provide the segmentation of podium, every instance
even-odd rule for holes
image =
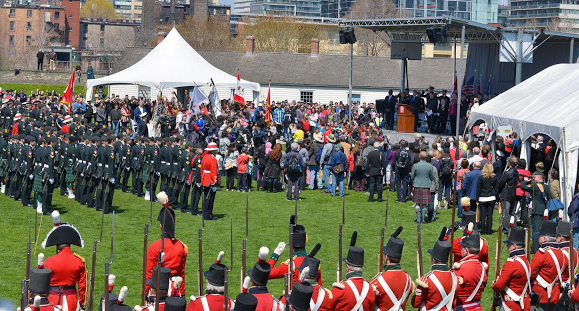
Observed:
[[[414,127],[415,117],[413,111],[413,107],[405,104],[399,104],[398,109],[397,128],[397,132],[408,133],[414,133]]]

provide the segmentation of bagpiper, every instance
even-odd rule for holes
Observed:
[[[411,293],[414,291],[415,286],[410,275],[402,269],[400,265],[404,243],[398,236],[404,228],[401,225],[391,236],[386,244],[383,248],[384,259],[383,263],[383,271],[375,276],[370,283],[376,289],[375,310],[406,310],[406,305]]]
[[[432,267],[430,272],[416,280],[417,289],[412,299],[412,306],[415,308],[421,308],[421,310],[428,310],[451,311],[457,286],[458,286],[458,279],[455,273],[448,267],[448,259],[451,249],[451,244],[444,239],[446,232],[446,228],[443,229],[433,248],[428,250],[431,256]]]
[[[225,289],[225,274],[228,269],[226,265],[222,264],[224,253],[222,250],[218,255],[215,263],[211,264],[208,270],[204,272],[204,274],[206,281],[205,289],[206,295],[198,297],[192,296],[186,310],[191,311],[197,310],[202,311],[224,311],[225,297],[224,298]],[[234,310],[234,301],[228,298],[228,304],[229,310]]]
[[[333,284],[332,293],[332,300],[330,310],[372,310],[375,302],[375,293],[373,288],[363,277],[364,253],[364,249],[358,246],[355,246],[357,238],[357,232],[354,230],[348,252],[347,258],[345,258],[347,275],[345,280]],[[292,303],[290,296],[290,306]]]

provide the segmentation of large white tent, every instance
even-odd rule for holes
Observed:
[[[545,134],[551,137],[559,146],[561,153],[559,158],[560,176],[563,204],[567,207],[571,201],[574,191],[577,174],[579,147],[579,64],[558,64],[547,68],[500,95],[492,99],[471,112],[471,124],[481,120],[487,123],[493,130],[503,125],[511,126],[526,144],[522,149],[522,156],[528,155],[530,150],[528,139],[531,135]]]
[[[234,89],[237,85],[237,78],[211,65],[186,42],[174,27],[160,44],[134,65],[126,69],[112,75],[97,79],[87,80],[87,100],[91,100],[93,95],[93,87],[100,85],[129,84],[152,87],[161,90],[171,88],[199,86],[208,85],[212,78],[216,86],[228,87]],[[241,88],[249,90],[260,92],[260,84],[241,80]]]

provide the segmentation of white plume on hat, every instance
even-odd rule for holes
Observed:
[[[467,227],[467,234],[470,234],[468,235],[472,234],[474,228],[474,224],[471,222],[470,222]]]
[[[125,300],[128,289],[126,286],[123,286],[120,291],[117,301],[117,304],[122,304],[124,301]]]
[[[543,215],[543,219],[546,220],[548,219],[548,211],[549,213],[548,209],[545,209]]]
[[[510,219],[510,227],[514,227],[514,224],[515,220],[514,216],[511,216]]]
[[[302,270],[300,274],[299,279],[300,282],[304,282],[304,281],[307,277],[309,273],[310,269],[309,266],[308,266],[303,269]]]
[[[559,210],[558,213],[559,220],[562,220],[564,216],[563,210]]]
[[[269,253],[269,249],[267,247],[263,246],[262,246],[259,251],[259,255],[258,259],[260,263],[264,263],[266,260]]]
[[[37,307],[37,310],[39,310],[41,301],[41,297],[38,295],[37,294],[34,298],[34,300],[33,304],[36,309]]]
[[[168,199],[168,195],[163,191],[156,195],[157,199],[158,200],[160,204],[164,205],[169,201]]]
[[[43,253],[39,253],[38,256],[38,268],[42,268],[44,267],[45,255]]]
[[[181,286],[183,281],[183,278],[179,276],[176,276],[174,280],[173,285],[175,289],[180,289]]]
[[[214,263],[219,264],[221,263],[224,256],[224,251],[220,251],[216,259],[216,262]]]
[[[56,227],[57,226],[61,224],[60,213],[56,210],[52,212],[52,215],[53,223]]]

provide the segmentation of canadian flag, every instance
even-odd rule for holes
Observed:
[[[243,109],[245,106],[245,101],[243,93],[243,89],[241,87],[241,82],[239,72],[237,74],[237,86],[234,92],[234,102],[239,103],[239,104]]]
[[[71,114],[72,107],[71,102],[72,104],[74,85],[75,75],[75,71],[73,71],[66,89],[65,88],[61,102],[67,106],[69,114]]]

